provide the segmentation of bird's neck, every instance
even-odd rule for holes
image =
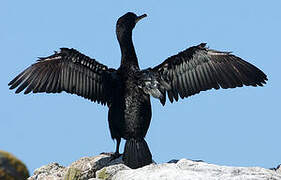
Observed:
[[[132,39],[132,33],[128,33],[123,36],[122,39],[118,39],[119,41],[120,46],[121,50],[121,66],[128,66],[132,67],[133,66],[137,68],[139,68],[138,62],[134,47]]]

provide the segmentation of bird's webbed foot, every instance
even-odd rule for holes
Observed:
[[[121,138],[116,138],[117,142],[116,147],[116,151],[114,153],[110,152],[109,153],[105,152],[100,153],[106,155],[110,156],[110,161],[112,161],[120,157],[122,154],[119,153],[119,148],[121,140]]]
[[[111,157],[112,158],[111,161],[115,159],[117,159],[123,154],[118,153],[120,152],[116,152],[112,154]]]

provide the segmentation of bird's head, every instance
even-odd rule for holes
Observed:
[[[125,36],[123,35],[127,35],[131,36],[132,31],[138,21],[147,16],[146,14],[140,15],[142,16],[137,16],[137,15],[131,12],[129,12],[119,18],[117,22],[116,29],[116,33],[119,41],[120,39],[121,41],[121,37]]]

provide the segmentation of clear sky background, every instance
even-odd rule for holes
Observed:
[[[0,1],[0,38],[1,60],[0,82],[1,98],[0,149],[11,152],[26,163],[31,173],[37,168],[51,162],[57,162],[66,166],[83,156],[91,156],[115,150],[115,142],[111,140],[107,120],[107,108],[74,95],[64,94],[41,94],[17,95],[8,89],[7,83],[24,69],[36,61],[37,57],[50,55],[61,47],[72,47],[110,67],[118,68],[120,63],[120,50],[115,34],[115,25],[118,18],[126,12],[131,11],[139,15],[147,13],[148,17],[138,23],[132,35],[141,68],[145,68],[159,64],[168,57],[191,46],[206,42],[212,49],[230,51],[262,69],[268,76],[268,84],[264,87],[246,87],[227,90],[211,90],[163,107],[158,100],[152,99],[153,116],[149,131],[146,138],[155,161],[161,163],[180,158],[197,159],[221,165],[275,167],[281,163],[280,144],[281,130],[280,105],[281,97],[280,92],[281,40],[280,36],[281,28],[281,1],[246,1],[242,0],[228,1],[150,1],[93,1],[89,0],[79,1],[54,0],[44,1]],[[124,142],[120,149],[122,153]]]

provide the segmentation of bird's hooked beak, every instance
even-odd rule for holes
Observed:
[[[148,14],[144,14],[142,15],[137,17],[137,19],[135,20],[135,24],[136,23],[140,20],[148,16],[146,15]]]

